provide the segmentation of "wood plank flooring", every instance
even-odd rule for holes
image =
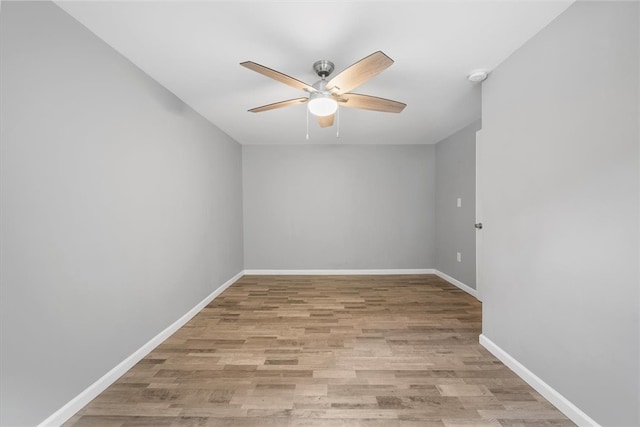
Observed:
[[[481,304],[471,296],[433,275],[403,275],[399,276],[245,276],[229,288],[194,318],[67,422],[67,426],[382,426],[574,426],[572,422],[477,343],[481,328]]]

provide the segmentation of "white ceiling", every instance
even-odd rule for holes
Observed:
[[[469,1],[377,1],[373,2],[249,1],[95,1],[55,2],[62,8],[189,105],[240,143],[247,144],[351,143],[358,144],[379,143],[392,144],[435,143],[480,117],[480,85],[467,82],[466,75],[475,68],[493,69],[570,5],[573,0],[539,1]],[[406,110],[399,114],[340,108],[340,140],[335,138],[336,127],[321,129],[310,116],[310,141],[305,141],[306,105],[300,105],[259,113],[248,113],[249,108],[301,96],[306,94],[242,67],[239,62],[251,60],[311,84],[318,80],[311,67],[314,61],[327,58],[336,64],[336,73],[379,49],[396,61],[390,68],[358,88],[355,92],[397,100],[407,104]],[[523,76],[524,83],[535,76]]]

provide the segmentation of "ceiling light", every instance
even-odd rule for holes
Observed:
[[[474,70],[467,76],[468,80],[475,83],[485,81],[488,76],[488,72],[484,70]]]
[[[312,114],[318,116],[329,116],[333,114],[337,111],[338,107],[337,102],[327,93],[320,92],[316,93],[312,93],[310,96],[310,99],[308,103],[308,111]]]

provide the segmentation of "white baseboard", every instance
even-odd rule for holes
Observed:
[[[434,274],[435,274],[444,280],[450,283],[471,295],[477,299],[480,300],[477,290],[472,288],[465,284],[442,272],[438,270],[434,270]]]
[[[479,338],[479,343],[538,392],[561,411],[565,415],[579,426],[600,427],[600,425],[548,384],[541,379],[484,335],[482,333]]]
[[[184,325],[226,289],[245,274],[241,271],[218,288],[205,298],[188,312],[181,317],[108,372],[70,401],[38,425],[40,427],[59,426],[69,419],[112,384],[154,349]]]
[[[286,270],[264,269],[248,269],[244,271],[245,275],[387,275],[420,274],[435,274],[434,269],[343,269],[323,269],[313,270],[309,269],[305,270]]]

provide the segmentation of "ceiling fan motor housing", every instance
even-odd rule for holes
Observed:
[[[313,68],[317,75],[324,79],[332,73],[334,69],[334,65],[331,61],[325,60],[320,60],[313,63]]]

